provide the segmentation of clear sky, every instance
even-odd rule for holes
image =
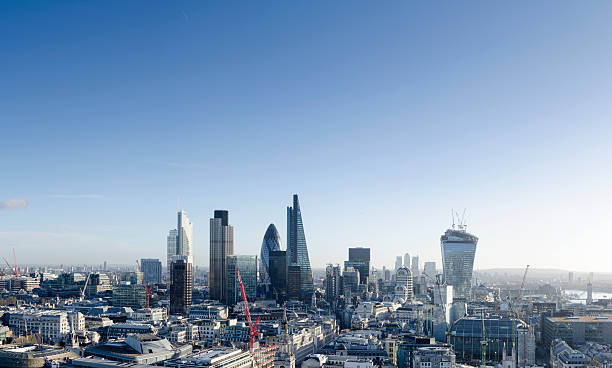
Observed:
[[[176,225],[177,200],[195,224],[195,264],[208,265],[208,220],[215,209],[227,209],[235,229],[235,253],[258,254],[264,232],[271,221],[277,225],[285,247],[286,211],[293,193],[299,193],[312,266],[346,260],[349,246],[371,246],[375,266],[392,266],[395,255],[407,253],[440,262],[439,237],[451,222],[450,209],[466,210],[468,230],[480,237],[475,268],[525,266],[607,271],[611,255],[612,190],[612,1],[463,2],[353,1],[152,1],[13,1],[0,4],[0,255],[8,257],[14,246],[19,263],[132,263],[143,256],[165,259],[166,233]]]

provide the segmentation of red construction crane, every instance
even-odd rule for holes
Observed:
[[[140,264],[138,260],[136,260],[136,263],[138,267],[138,271],[143,275],[143,279],[142,279],[145,290],[146,296],[146,308],[149,308],[149,302],[152,292],[152,286],[148,286],[145,281],[144,278],[144,273],[142,272]]]
[[[259,315],[254,325],[252,321],[249,309],[248,302],[244,287],[240,273],[239,269],[236,269],[237,278],[240,284],[246,315],[248,324],[250,329],[249,338],[250,336],[249,345],[250,351],[253,351],[254,340],[258,335],[258,324],[260,319]]]

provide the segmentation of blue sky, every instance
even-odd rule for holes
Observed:
[[[579,270],[607,270],[610,253],[609,229],[612,222],[612,125],[610,119],[612,95],[611,2],[398,2],[335,1],[291,2],[92,2],[65,1],[0,3],[0,128],[0,201],[26,199],[26,209],[7,201],[0,209],[0,255],[9,255],[13,246],[21,263],[131,263],[139,257],[164,257],[166,232],[176,223],[177,200],[195,224],[195,263],[208,265],[208,220],[214,209],[228,209],[235,229],[235,253],[257,254],[268,223],[275,222],[285,242],[286,211],[293,193],[299,193],[312,263],[316,267],[345,260],[350,246],[371,246],[375,265],[393,265],[394,256],[407,252],[440,262],[439,236],[450,224],[450,209],[467,209],[469,230],[480,237],[475,267],[556,267]]]

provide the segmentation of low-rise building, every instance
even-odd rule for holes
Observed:
[[[251,368],[253,364],[253,357],[246,351],[239,349],[227,347],[217,347],[219,348],[208,349],[198,353],[182,358],[164,362],[165,367],[187,368],[194,367],[225,368]]]

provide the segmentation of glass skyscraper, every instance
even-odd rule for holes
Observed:
[[[478,241],[477,237],[465,231],[465,226],[462,226],[458,229],[448,229],[441,237],[441,246],[444,282],[448,285],[452,285],[453,289],[454,299],[460,299],[469,300],[471,291],[471,284],[476,247]]]
[[[170,230],[167,239],[167,265],[169,274],[171,277],[171,263],[176,260],[182,259],[186,259],[188,263],[193,263],[193,225],[187,216],[185,212],[181,210],[177,215],[177,228]]]
[[[299,299],[307,303],[311,302],[314,291],[312,273],[308,253],[301,213],[297,194],[293,194],[293,206],[287,208],[287,235],[288,245],[287,249],[288,263],[288,288],[290,293],[297,296],[299,293]]]
[[[254,300],[256,296],[257,286],[257,256],[251,255],[228,255],[226,258],[226,301],[225,299],[226,305],[231,306],[243,301],[241,289],[236,273],[236,269],[240,271],[241,278],[244,286],[246,295],[248,300]]]
[[[268,227],[263,239],[260,255],[260,260],[261,264],[260,271],[260,277],[261,281],[265,283],[269,283],[270,279],[270,272],[269,268],[270,264],[269,257],[271,252],[281,250],[281,241],[280,236],[274,224],[270,224]]]
[[[358,270],[360,279],[360,284],[367,284],[369,275],[370,267],[370,248],[357,247],[355,248],[349,248],[349,257],[348,261],[345,261],[344,264],[345,269],[348,267],[352,267]]]

